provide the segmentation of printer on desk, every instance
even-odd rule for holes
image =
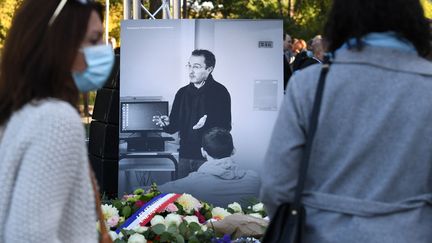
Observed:
[[[161,136],[152,136],[148,134],[140,134],[144,136],[135,137],[131,137],[124,139],[127,144],[127,152],[152,152],[165,151],[165,141],[171,141],[175,140],[171,137],[163,137],[159,134]]]

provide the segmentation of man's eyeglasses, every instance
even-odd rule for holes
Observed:
[[[186,64],[185,67],[189,69],[192,69],[193,71],[197,71],[205,67],[202,66],[197,64],[192,65],[190,64]]]
[[[61,0],[57,6],[54,12],[49,21],[48,25],[51,26],[55,20],[61,12],[65,5],[68,0]],[[84,5],[85,4],[89,3],[92,0],[73,0]]]

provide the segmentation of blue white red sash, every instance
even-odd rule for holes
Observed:
[[[180,194],[170,193],[164,193],[166,194],[161,194],[155,197],[145,204],[130,217],[119,227],[117,228],[116,233],[120,233],[121,229],[131,230],[139,226],[144,226],[154,217],[155,213],[164,211],[169,204],[174,202],[177,198],[181,196]]]

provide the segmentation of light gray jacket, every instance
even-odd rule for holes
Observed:
[[[213,204],[214,206],[227,207],[229,203],[237,202],[243,205],[247,205],[247,202],[252,198],[256,199],[258,197],[260,185],[260,179],[258,174],[253,171],[240,169],[230,156],[222,159],[207,161],[199,168],[197,172],[192,172],[186,177],[175,181],[169,182],[158,187],[161,192],[188,193],[200,200]]]
[[[387,48],[367,47],[362,51],[339,50],[328,74],[308,174],[303,200],[307,210],[307,235],[306,242],[333,243],[342,242],[357,243],[399,243],[414,242],[419,243],[432,242],[432,64],[413,53]],[[304,151],[312,106],[317,85],[321,66],[314,65],[293,76],[289,84],[276,124],[263,168],[261,194],[261,199],[272,216],[280,202],[292,201],[297,180],[299,164]]]

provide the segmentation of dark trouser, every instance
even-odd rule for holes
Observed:
[[[207,160],[201,159],[191,159],[179,158],[178,171],[178,179],[184,178],[185,177],[190,173],[198,170],[198,168]]]

